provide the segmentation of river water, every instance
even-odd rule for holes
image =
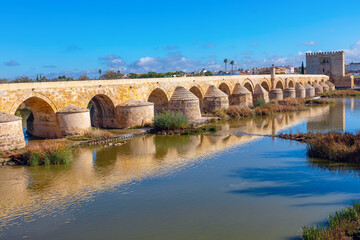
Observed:
[[[70,165],[25,167],[21,166],[0,168],[0,239],[142,239],[295,239],[299,237],[302,225],[324,223],[329,213],[360,199],[360,167],[356,165],[336,164],[306,157],[306,145],[297,142],[245,134],[271,134],[285,132],[326,131],[330,130],[356,132],[360,127],[360,99],[340,99],[335,105],[316,107],[304,112],[280,114],[273,118],[261,118],[227,122],[216,125],[219,131],[213,134],[197,136],[144,136],[128,140],[126,144],[119,146],[87,148],[80,149]]]

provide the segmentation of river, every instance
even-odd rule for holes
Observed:
[[[217,124],[218,131],[213,134],[194,136],[144,136],[131,139],[121,146],[97,147],[80,149],[71,164],[56,166],[8,166],[0,168],[0,239],[87,239],[294,239],[299,238],[302,226],[325,222],[329,213],[360,199],[360,165],[336,164],[316,159],[308,159],[306,155],[306,145],[298,142],[244,134],[273,134],[283,132],[325,131],[356,132],[360,126],[360,99],[341,99],[331,106],[312,107],[309,111],[282,114],[272,117],[232,121]]]

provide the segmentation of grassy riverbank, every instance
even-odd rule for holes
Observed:
[[[20,165],[26,165],[30,166],[41,165],[50,165],[67,164],[71,162],[73,155],[75,151],[75,148],[66,143],[52,140],[45,140],[40,144],[33,144],[29,145],[24,149],[18,151],[10,156],[10,158],[15,164]]]
[[[347,89],[349,90],[335,90],[326,92],[321,95],[322,97],[333,98],[353,97],[360,97],[360,91],[352,89]]]
[[[287,134],[282,134],[278,135],[279,138],[288,139],[307,143],[307,153],[309,157],[315,158],[326,159],[331,161],[338,162],[360,163],[360,132],[356,134],[348,133],[328,132],[330,133],[309,133]]]
[[[333,100],[321,99],[306,99],[289,98],[282,100],[273,100],[268,103],[263,102],[257,102],[256,106],[253,108],[237,106],[231,106],[227,109],[222,109],[214,111],[214,115],[224,119],[227,115],[231,118],[241,118],[248,117],[265,116],[269,116],[273,115],[277,113],[286,112],[302,111],[307,110],[309,106],[319,105],[323,105],[333,103]]]
[[[318,225],[309,227],[309,226],[302,227],[302,238],[305,240],[327,240],[350,239],[360,239],[360,203],[355,203],[351,206],[345,208],[330,215],[326,226],[322,226]]]

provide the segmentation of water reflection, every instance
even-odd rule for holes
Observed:
[[[84,148],[79,150],[72,164],[63,166],[13,167],[0,168],[0,218],[2,232],[14,225],[48,216],[66,216],[71,209],[83,209],[82,204],[92,200],[94,196],[108,192],[119,192],[127,194],[133,183],[160,176],[174,176],[184,170],[200,164],[211,156],[217,156],[220,162],[232,152],[237,150],[239,145],[252,144],[250,148],[246,148],[249,165],[241,161],[241,168],[232,166],[231,172],[226,176],[218,177],[219,189],[223,189],[225,184],[220,184],[227,178],[241,180],[241,185],[231,185],[229,189],[222,190],[232,196],[249,196],[258,198],[271,197],[303,198],[307,196],[325,197],[330,194],[342,189],[342,193],[356,195],[360,191],[347,184],[345,188],[340,182],[324,186],[324,181],[308,169],[318,169],[335,173],[351,173],[357,177],[359,166],[331,164],[322,161],[312,160],[302,166],[295,161],[305,163],[304,147],[290,148],[291,144],[298,144],[287,141],[274,139],[271,146],[271,140],[265,141],[268,146],[260,145],[253,141],[263,138],[256,134],[274,134],[284,131],[319,131],[334,129],[343,131],[354,128],[359,124],[355,120],[359,118],[360,102],[356,100],[346,100],[332,106],[313,107],[309,111],[280,114],[272,118],[259,118],[237,121],[230,121],[217,125],[219,131],[214,134],[193,136],[144,136],[128,140],[125,145],[102,148]],[[190,179],[182,187],[192,195],[197,194],[204,208],[210,209],[218,203],[210,190],[206,192],[209,196],[196,192],[190,192],[194,180]],[[311,200],[293,203],[297,207],[314,204]],[[244,231],[253,227],[244,217]],[[334,198],[331,204],[343,203],[345,198]],[[249,206],[248,198],[235,200]],[[219,167],[205,174],[216,175]],[[218,208],[211,210],[220,214],[223,209]],[[271,167],[271,163],[281,163],[281,166]],[[232,221],[240,221],[239,216],[235,215]],[[274,149],[278,144],[286,149]],[[172,189],[166,189],[164,199]],[[234,212],[229,203],[229,215]],[[257,222],[256,216],[247,216]],[[237,152],[235,156],[241,158],[242,154]],[[348,129],[345,129],[345,112],[347,124]],[[260,166],[249,166],[261,162]],[[278,200],[270,202],[272,207]],[[329,209],[324,209],[326,215]],[[209,205],[212,200],[214,205]],[[203,188],[208,187],[204,183]],[[162,206],[158,206],[160,212]]]

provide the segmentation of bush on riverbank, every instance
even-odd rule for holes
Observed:
[[[153,123],[156,130],[174,130],[184,128],[188,125],[188,119],[183,113],[179,112],[165,111],[163,112],[155,115]]]
[[[28,146],[26,151],[23,155],[23,160],[27,162],[25,163],[30,166],[39,165],[48,165],[67,164],[72,161],[73,149],[65,143],[54,142],[50,141],[47,141],[41,144],[33,144]]]
[[[334,90],[326,92],[321,95],[323,97],[334,98],[351,97],[360,97],[360,91],[351,89],[347,89],[349,90]]]
[[[327,226],[321,226],[317,225],[312,227],[306,226],[302,228],[302,238],[305,240],[320,240],[324,239],[328,240],[349,239],[360,239],[360,203],[355,203],[351,206],[343,209],[334,213],[335,214],[330,214]]]
[[[343,162],[347,162],[360,163],[360,133],[355,134],[345,133],[343,134],[335,132],[331,132],[323,134],[321,133],[314,134],[312,138],[308,142],[308,156],[311,157],[326,159],[333,161]]]

